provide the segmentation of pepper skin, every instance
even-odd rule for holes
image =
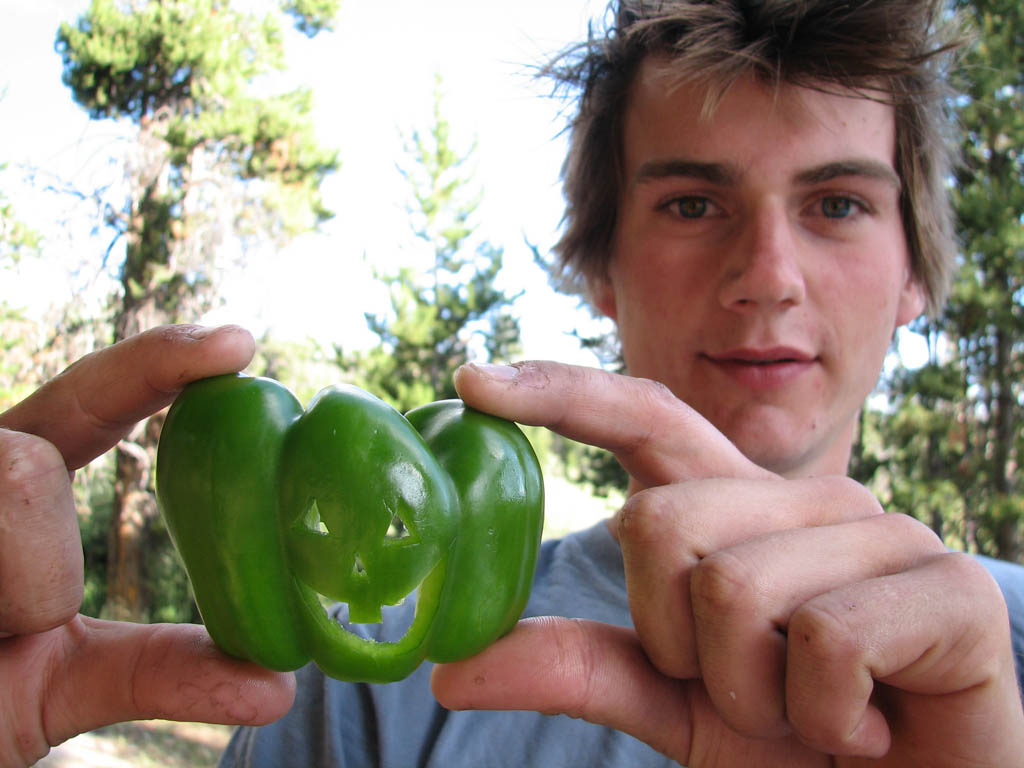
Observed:
[[[447,579],[431,644],[430,659],[440,662],[454,661],[480,651],[495,639],[495,627],[501,635],[510,630],[523,612],[532,584],[543,523],[542,506],[533,500],[544,497],[540,471],[523,471],[525,467],[535,466],[536,460],[529,442],[514,424],[464,407],[460,401],[440,401],[416,408],[406,415],[453,479],[463,513],[450,562],[453,576]]]
[[[293,670],[312,659],[327,675],[348,681],[386,682],[405,678],[425,659],[447,663],[474,654],[508,631],[523,612],[533,577],[543,521],[543,481],[537,459],[522,432],[512,423],[467,408],[459,401],[441,401],[415,409],[405,417],[375,397],[353,386],[330,387],[320,392],[306,411],[288,389],[269,379],[230,374],[190,383],[172,405],[162,430],[157,459],[157,498],[172,538],[186,566],[201,615],[214,641],[229,654],[278,670]],[[398,642],[373,642],[354,635],[326,615],[321,599],[348,603],[351,622],[380,622],[382,605],[396,604],[415,590],[416,602],[414,621]]]

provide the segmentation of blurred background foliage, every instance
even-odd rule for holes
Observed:
[[[18,306],[0,304],[0,409],[13,405],[80,356],[153,325],[192,319],[214,304],[222,275],[243,265],[219,256],[224,241],[247,242],[285,242],[329,219],[319,187],[339,166],[346,150],[320,146],[311,128],[309,93],[259,94],[250,87],[258,75],[285,67],[281,25],[292,22],[308,38],[332,26],[339,3],[329,0],[293,0],[259,16],[223,0],[154,0],[129,6],[109,0],[95,0],[77,23],[55,30],[66,82],[78,104],[95,119],[116,118],[134,125],[124,197],[112,199],[107,189],[77,192],[95,203],[97,221],[116,234],[98,264],[123,251],[118,287],[98,313],[73,300],[31,320]],[[1024,497],[1019,479],[1024,440],[1024,294],[1024,179],[1020,153],[1024,143],[1022,11],[1016,0],[958,0],[953,4],[971,20],[976,35],[954,75],[961,94],[950,106],[960,120],[962,162],[951,181],[962,249],[953,298],[940,317],[919,319],[914,329],[928,342],[929,358],[921,368],[888,367],[862,414],[851,471],[872,488],[889,511],[912,514],[930,525],[950,546],[1021,562]],[[365,387],[402,409],[453,395],[452,372],[467,360],[510,360],[520,352],[519,327],[510,296],[498,287],[504,249],[479,237],[475,212],[488,189],[473,173],[474,145],[457,145],[444,108],[443,83],[437,82],[433,112],[420,125],[400,126],[407,150],[395,165],[407,184],[410,263],[374,275],[388,289],[389,312],[366,315],[367,327],[380,342],[365,350],[262,337],[249,372],[282,380],[305,402],[328,382],[347,381]],[[84,613],[141,621],[198,621],[186,579],[155,507],[151,467],[162,414],[136,428],[115,450],[78,472],[75,487],[87,565]],[[553,483],[548,501],[549,535],[564,532],[577,518],[558,516],[596,498],[591,514],[603,514],[620,502],[627,478],[610,455],[533,428],[526,429]],[[4,188],[0,165],[0,280],[15,280],[19,262],[46,258],[46,237],[26,226]],[[621,366],[612,338],[579,336],[613,371]],[[538,264],[549,258],[535,248]]]
[[[888,510],[914,515],[929,525],[951,546],[1018,562],[1022,560],[1021,522],[1024,509],[1019,467],[1024,447],[1024,199],[1024,89],[1024,11],[1017,0],[957,0],[953,4],[972,24],[973,40],[952,76],[959,95],[951,105],[960,125],[960,163],[950,181],[960,246],[959,266],[950,300],[939,317],[918,319],[914,329],[928,341],[928,362],[913,370],[893,366],[880,383],[873,405],[864,411],[852,474],[872,487]]]

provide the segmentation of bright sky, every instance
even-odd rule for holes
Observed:
[[[343,166],[324,188],[327,205],[337,213],[323,236],[304,238],[285,251],[253,258],[245,274],[233,276],[223,288],[228,303],[207,320],[241,322],[258,333],[268,327],[278,336],[337,341],[350,348],[372,342],[362,314],[386,310],[384,289],[371,283],[369,262],[384,266],[408,262],[412,239],[403,206],[407,189],[394,164],[401,157],[402,133],[428,124],[435,72],[443,76],[446,109],[458,146],[478,142],[476,179],[485,193],[479,213],[480,234],[494,246],[504,247],[506,268],[501,285],[511,293],[526,291],[514,306],[521,318],[526,356],[594,364],[566,333],[589,322],[575,300],[552,293],[523,239],[546,249],[554,242],[563,210],[557,175],[564,155],[558,101],[548,98],[549,87],[530,78],[530,67],[586,34],[588,20],[603,13],[606,0],[344,0],[336,32],[290,46],[291,77],[314,88],[318,131],[324,144],[339,148]],[[90,122],[60,81],[61,62],[52,45],[60,21],[76,19],[88,7],[88,0],[0,0],[4,21],[0,29],[0,164],[40,166],[85,188],[122,177],[121,166],[108,158],[117,157],[124,140],[115,126]],[[17,195],[4,186],[24,216],[53,239],[46,244],[47,267],[24,267],[15,285],[0,286],[0,294],[22,301],[59,300],[80,285],[67,277],[67,269],[78,266],[84,275],[96,272],[107,243],[77,224],[70,237],[58,226],[64,206],[51,197],[42,202],[30,190]]]
[[[322,236],[305,238],[282,252],[251,256],[245,273],[233,275],[222,288],[227,303],[206,319],[210,322],[239,322],[259,334],[269,328],[276,336],[339,343],[350,349],[375,342],[365,325],[364,312],[383,313],[388,308],[384,288],[370,278],[370,263],[386,267],[410,262],[413,241],[403,206],[408,191],[394,164],[402,155],[402,134],[429,124],[435,73],[442,76],[446,94],[445,108],[459,146],[477,139],[477,179],[485,193],[479,213],[479,235],[505,251],[505,268],[500,285],[512,295],[524,291],[514,308],[521,320],[525,356],[594,365],[596,361],[567,334],[576,327],[592,332],[596,324],[574,299],[553,293],[524,242],[524,237],[546,252],[556,238],[563,207],[558,178],[564,151],[559,102],[548,97],[550,88],[530,77],[530,68],[585,35],[589,20],[602,16],[607,0],[344,0],[336,32],[308,41],[296,34],[289,49],[290,77],[314,89],[318,130],[324,144],[339,148],[344,166],[324,187],[326,203],[337,214]],[[0,163],[45,168],[85,189],[124,178],[118,157],[126,135],[114,125],[90,122],[60,81],[61,62],[52,45],[60,20],[74,21],[88,6],[88,0],[0,0]],[[9,174],[0,181],[22,215],[48,236],[45,265],[25,265],[14,284],[0,285],[0,296],[23,303],[64,301],[72,292],[83,292],[83,277],[96,274],[108,240],[89,236],[90,220],[73,219],[71,228],[57,225],[65,219],[64,203],[52,196],[42,199],[31,189],[15,194]],[[903,332],[900,347],[904,364],[920,364],[926,351],[921,337]],[[92,286],[99,295],[110,286]]]

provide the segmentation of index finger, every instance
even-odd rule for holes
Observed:
[[[58,448],[70,470],[81,467],[116,444],[136,422],[167,406],[188,382],[197,379],[241,370],[251,359],[254,351],[253,337],[237,325],[210,329],[192,325],[160,326],[83,357],[23,401],[0,416],[0,426],[45,438]]]
[[[775,476],[748,460],[726,437],[693,409],[674,396],[668,388],[655,381],[614,374],[596,369],[544,361],[527,361],[508,366],[472,363],[462,366],[455,374],[455,386],[461,398],[470,406],[519,423],[546,427],[569,438],[612,451],[640,488],[694,479],[719,477],[770,478]]]

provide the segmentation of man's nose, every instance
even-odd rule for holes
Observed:
[[[802,303],[806,296],[806,288],[798,251],[799,245],[794,225],[786,211],[770,206],[765,206],[750,217],[733,240],[729,253],[725,259],[720,291],[720,301],[725,308],[737,311],[781,310]]]

